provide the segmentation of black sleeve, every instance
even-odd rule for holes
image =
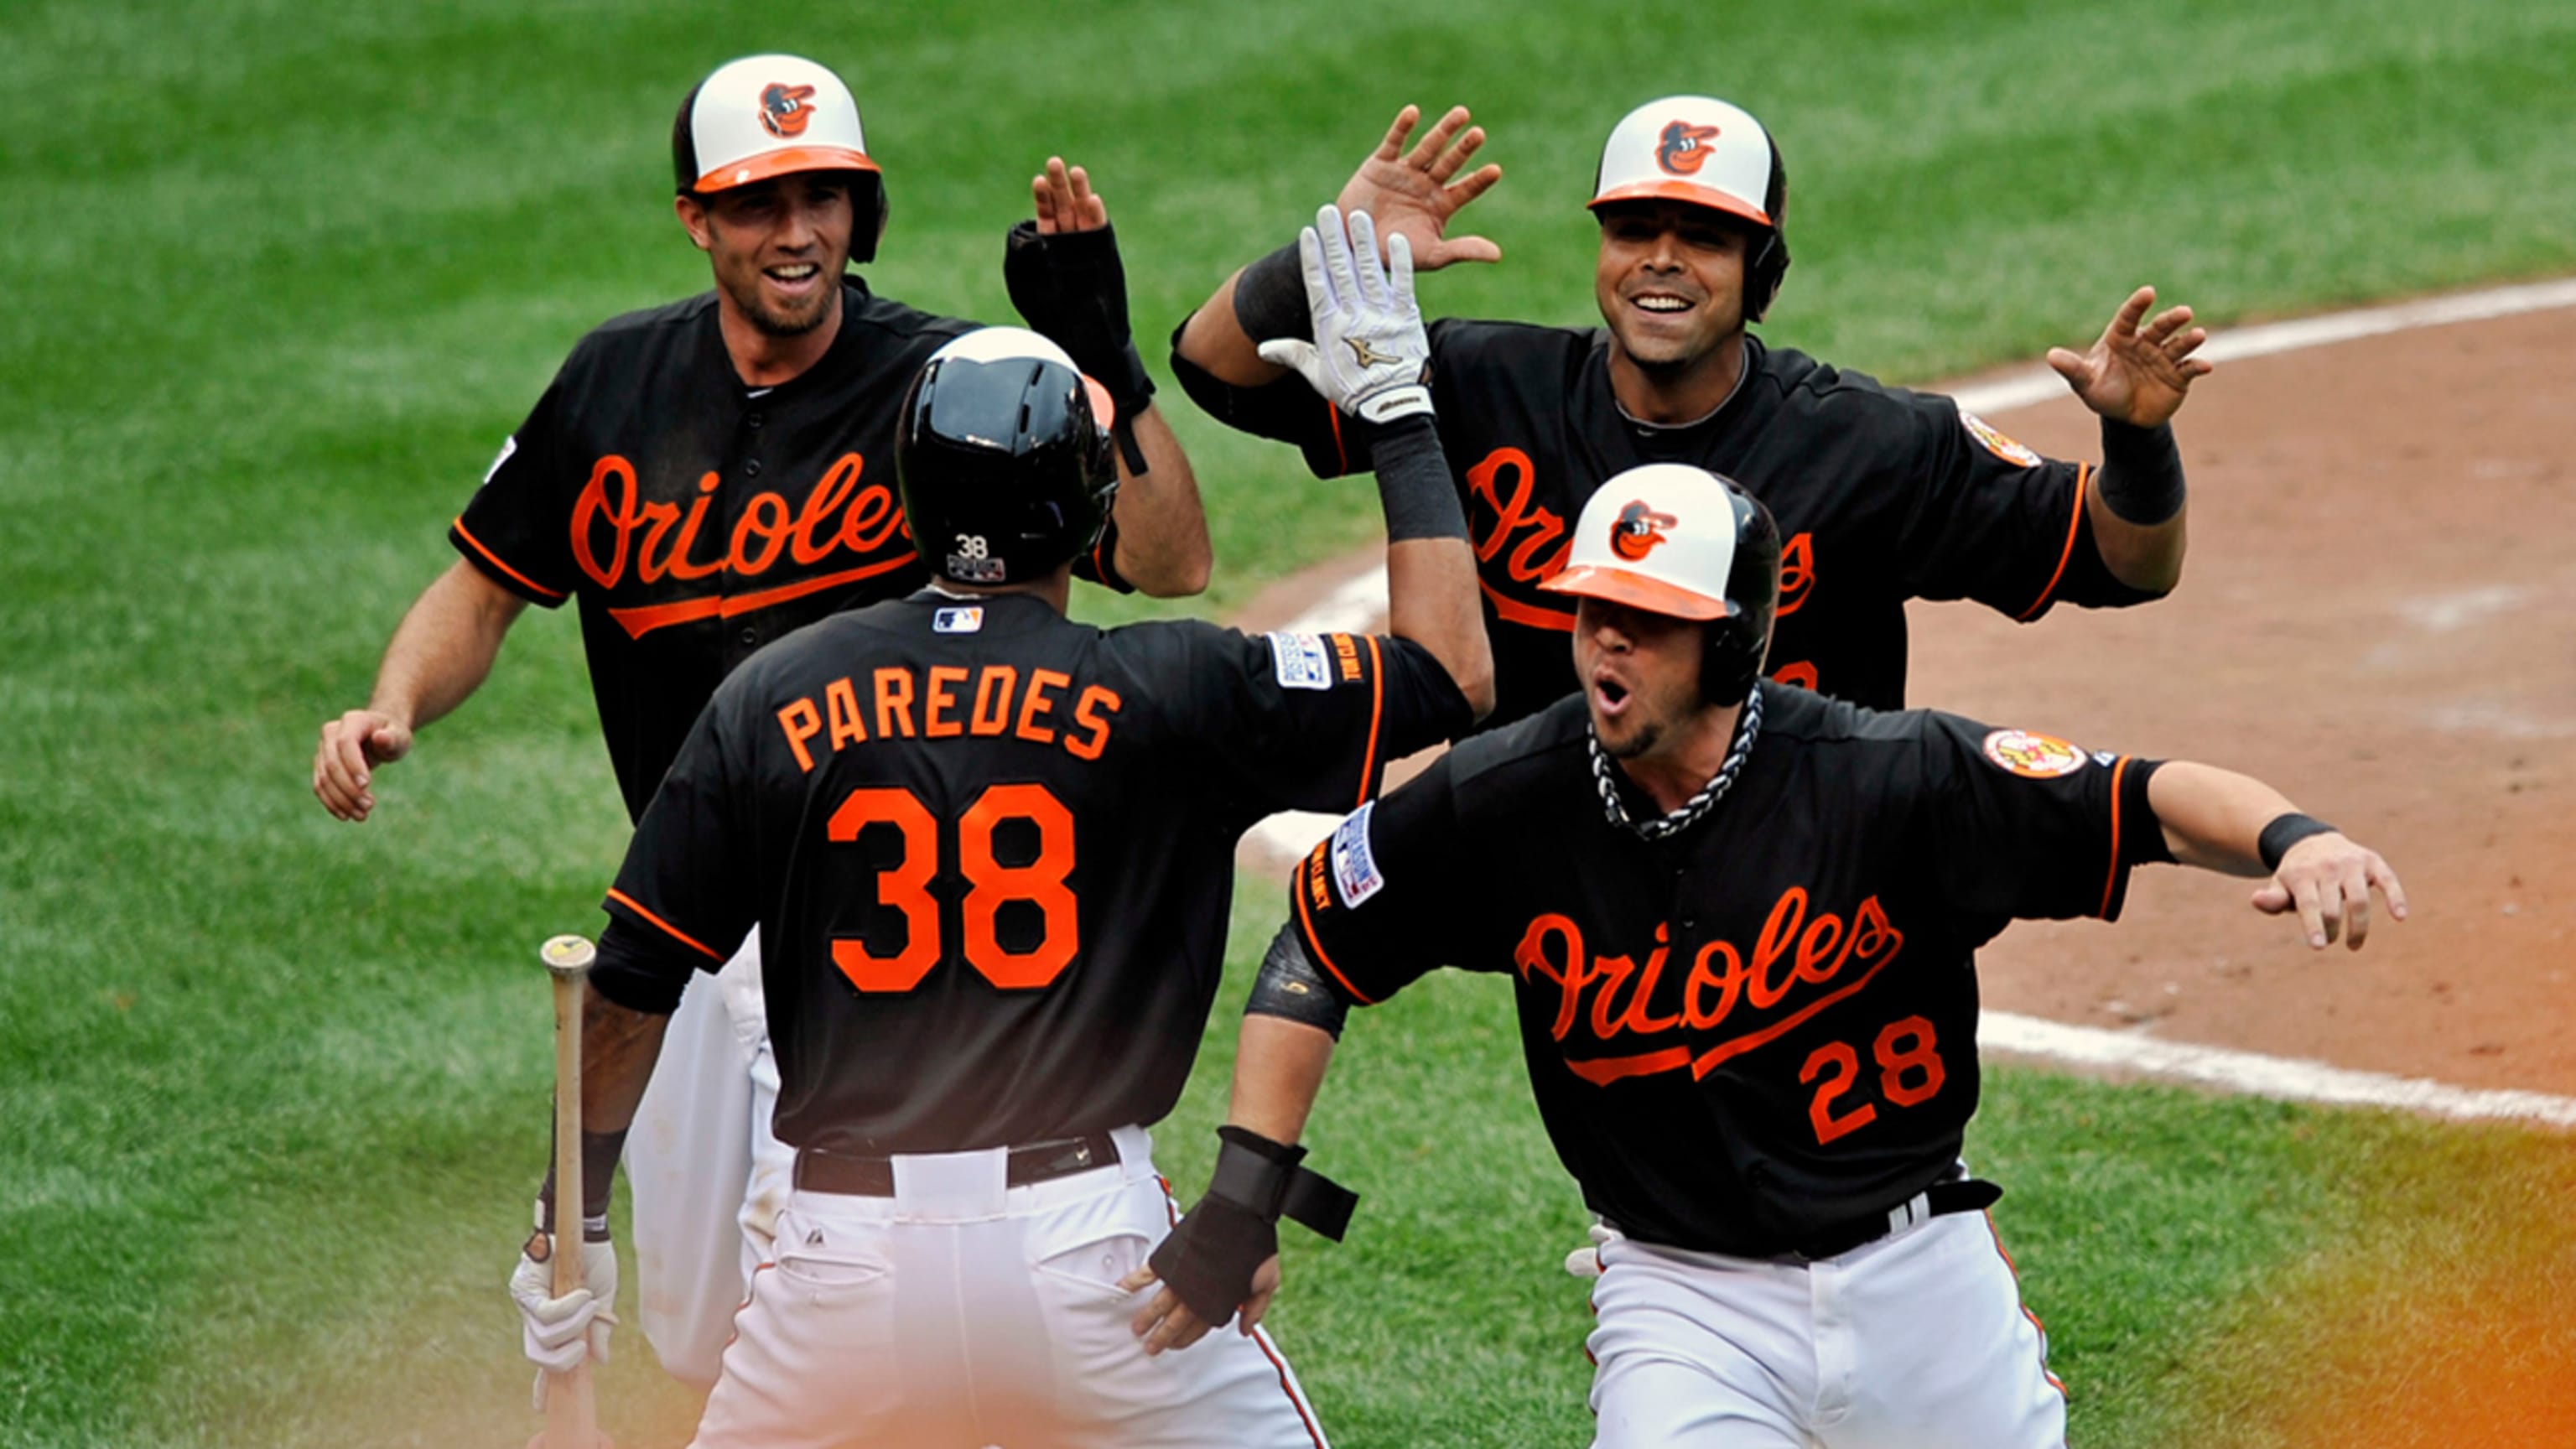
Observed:
[[[752,815],[743,793],[755,778],[748,760],[733,760],[729,740],[743,738],[721,724],[739,690],[720,690],[701,714],[633,833],[627,856],[602,906],[610,917],[591,976],[604,996],[633,1010],[664,1014],[676,1009],[691,971],[716,972],[729,960],[757,922],[755,847],[745,824]]]
[[[1456,809],[1451,756],[1444,756],[1422,774],[1350,815],[1300,861],[1291,878],[1290,920],[1327,980],[1354,1004],[1375,1004],[1460,954],[1459,926],[1477,913],[1461,894],[1470,877],[1467,843]]]
[[[559,417],[568,385],[560,373],[522,424],[505,443],[464,512],[451,524],[450,544],[500,586],[546,608],[560,606],[577,585],[571,552],[567,484],[559,472]]]
[[[2133,865],[2171,859],[2147,797],[2147,782],[2161,762],[2086,750],[2059,738],[2015,729],[1993,728],[1956,716],[1925,710],[1921,770],[1928,789],[1917,857],[1931,862],[1945,898],[1967,914],[2017,918],[2118,917]]]
[[[1242,387],[1228,383],[1182,356],[1178,344],[1188,318],[1172,334],[1171,367],[1183,390],[1203,412],[1227,426],[1265,438],[1298,446],[1315,477],[1332,478],[1368,470],[1368,451],[1360,423],[1345,417],[1294,372],[1262,387]]]
[[[1895,551],[1908,593],[1928,599],[1971,598],[2020,621],[2035,620],[2061,599],[2087,606],[2126,605],[2157,597],[2117,582],[2098,557],[2086,511],[2091,465],[2048,459],[1997,431],[1944,396],[1894,393],[1909,410],[1908,505]]]
[[[1201,753],[1239,792],[1267,812],[1292,809],[1337,812],[1353,808],[1376,795],[1386,762],[1454,737],[1472,724],[1472,711],[1455,683],[1426,648],[1401,638],[1335,633],[1276,633],[1260,636],[1204,627],[1190,676],[1223,683],[1202,687],[1201,707],[1188,727]]]

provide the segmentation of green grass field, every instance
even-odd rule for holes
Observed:
[[[706,286],[668,210],[665,136],[676,99],[719,59],[767,47],[810,52],[853,78],[895,201],[878,288],[934,310],[1005,319],[999,241],[1050,151],[1090,165],[1122,229],[1141,333],[1159,336],[1236,264],[1288,237],[1406,101],[1476,104],[1508,177],[1475,213],[1507,263],[1425,282],[1430,311],[1587,321],[1592,230],[1581,209],[1600,135],[1628,105],[1673,89],[1725,93],[1772,123],[1793,168],[1796,265],[1767,335],[1866,370],[1923,380],[2086,338],[2139,280],[2227,321],[2576,267],[2576,11],[2519,0],[2097,6],[2066,0],[1614,10],[1507,0],[1451,22],[1350,2],[1219,12],[1167,2],[791,10],[736,4],[16,0],[0,13],[0,279],[0,1409],[0,1446],[519,1444],[534,1426],[503,1281],[543,1152],[547,1013],[533,943],[587,927],[624,835],[568,617],[530,617],[483,694],[382,781],[375,822],[338,826],[305,790],[315,726],[364,697],[377,651],[407,601],[449,558],[442,529],[572,342],[596,320]],[[2460,1362],[2428,1324],[2570,1297],[2576,1164],[2565,1140],[2001,1071],[1970,1152],[2013,1191],[2000,1210],[2089,1446],[2300,1443],[2317,1405],[2403,1403],[2431,1376],[2569,1374],[2565,1325],[2535,1320],[2511,1363]],[[1296,1251],[1276,1326],[1343,1446],[1582,1444],[1582,1292],[1551,1266],[1580,1236],[1580,1207],[1537,1131],[1495,984],[1448,978],[1359,1021],[1314,1131],[1320,1159],[1370,1198],[1349,1246]],[[1206,487],[1220,558],[1209,611],[1372,534],[1366,487],[1309,481],[1291,457],[1211,426],[1166,391]],[[682,1443],[693,1408],[629,1330],[606,1377],[609,1426],[628,1447]],[[1163,1156],[1184,1189],[1203,1175],[1231,1044],[1232,988]],[[1276,887],[1255,882],[1238,899],[1237,977],[1275,921]]]

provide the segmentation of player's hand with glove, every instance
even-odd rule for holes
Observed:
[[[1374,221],[1366,211],[1350,213],[1346,224],[1338,207],[1328,205],[1318,210],[1316,224],[1300,231],[1299,249],[1315,340],[1283,338],[1260,343],[1258,352],[1267,361],[1294,369],[1339,410],[1374,425],[1432,412],[1427,382],[1429,346],[1414,292],[1410,245],[1401,234],[1387,238],[1385,266],[1380,266]]]
[[[1016,224],[1009,234],[1003,273],[1012,303],[1030,327],[1061,346],[1079,369],[1108,389],[1121,425],[1148,406],[1155,388],[1133,343],[1123,265],[1104,201],[1091,187],[1086,170],[1051,156],[1044,172],[1031,181],[1037,219]]]
[[[580,1244],[582,1287],[559,1297],[552,1295],[553,1236],[544,1228],[544,1206],[540,1203],[538,1226],[527,1240],[509,1281],[509,1292],[523,1319],[523,1352],[539,1368],[534,1391],[535,1405],[543,1411],[547,1373],[567,1373],[587,1361],[607,1363],[619,1273],[614,1244],[606,1238],[604,1227]]]
[[[1301,1165],[1306,1149],[1276,1141],[1238,1125],[1219,1127],[1222,1145],[1209,1190],[1138,1269],[1120,1282],[1131,1294],[1159,1280],[1165,1286],[1131,1323],[1149,1355],[1195,1343],[1210,1329],[1239,1317],[1240,1331],[1247,1336],[1256,1328],[1281,1283],[1277,1224],[1283,1216],[1291,1218],[1338,1242],[1357,1197]]]

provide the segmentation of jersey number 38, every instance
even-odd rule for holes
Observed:
[[[1079,947],[1077,903],[1068,881],[1075,859],[1073,815],[1042,783],[988,785],[958,819],[954,835],[958,868],[970,888],[959,904],[963,956],[968,965],[999,989],[1034,989],[1050,985],[1074,957]],[[941,869],[941,829],[929,810],[909,789],[878,787],[852,790],[827,823],[829,841],[853,844],[870,825],[892,825],[901,834],[901,857],[878,876],[877,902],[904,918],[905,945],[891,958],[872,955],[863,939],[836,937],[830,942],[834,963],[861,992],[898,993],[913,990],[942,957],[943,912],[928,888]],[[1011,901],[1033,903],[1043,924],[1039,941],[1024,952],[1003,947],[998,926],[1001,907]],[[1033,862],[1004,866],[995,852],[995,830],[1010,820],[1026,820],[1035,826],[1038,848]]]

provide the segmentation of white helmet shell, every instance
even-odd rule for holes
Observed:
[[[814,61],[790,55],[766,54],[732,60],[711,73],[695,92],[688,119],[690,141],[699,173],[692,189],[699,192],[721,191],[797,171],[879,171],[867,154],[858,110],[849,89],[835,73]]]
[[[1652,101],[1632,111],[1616,125],[1603,150],[1591,208],[1622,201],[1664,199],[1713,208],[1769,228],[1778,226],[1766,207],[1773,166],[1773,143],[1762,125],[1752,115],[1725,101],[1703,96],[1678,95]]]
[[[1539,585],[1544,591],[1603,599],[1659,614],[1705,622],[1730,615],[1731,575],[1738,553],[1738,513],[1733,493],[1716,475],[1689,465],[1658,463],[1632,468],[1605,481],[1586,503],[1574,531],[1565,568]]]

